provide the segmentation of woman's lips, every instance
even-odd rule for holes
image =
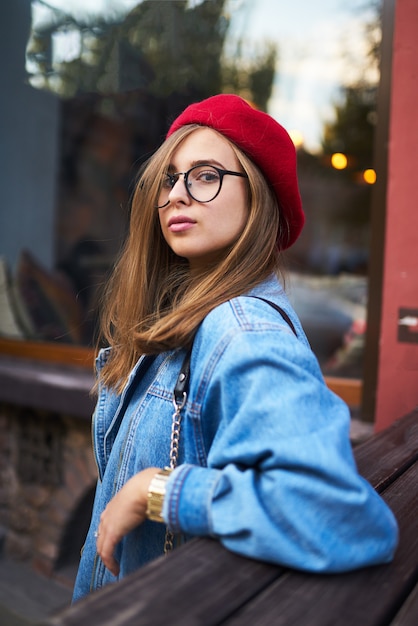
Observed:
[[[196,222],[190,218],[186,216],[175,216],[170,219],[168,223],[168,227],[171,232],[181,232],[190,229]]]

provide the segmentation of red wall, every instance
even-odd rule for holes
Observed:
[[[418,405],[418,327],[401,325],[402,335],[398,337],[399,317],[416,317],[418,322],[418,80],[418,0],[397,0],[394,32],[388,166],[387,215],[383,285],[382,320],[378,373],[375,429],[380,430]],[[400,315],[400,308],[408,310]]]

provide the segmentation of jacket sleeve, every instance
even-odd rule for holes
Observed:
[[[217,537],[229,550],[254,558],[313,572],[337,572],[390,561],[397,544],[397,524],[391,511],[367,481],[358,474],[353,457],[349,437],[350,416],[346,405],[326,387],[315,358],[309,349],[289,333],[265,333],[242,333],[231,341],[208,376],[202,404],[202,421],[217,422],[216,432],[208,456],[208,467],[181,464],[173,473],[168,482],[163,514],[172,531],[194,535]]]

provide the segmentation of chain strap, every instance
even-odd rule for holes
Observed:
[[[173,403],[175,410],[172,417],[172,421],[170,447],[170,453],[169,457],[170,461],[169,468],[172,470],[177,466],[179,449],[181,424],[181,412],[185,405],[187,397],[185,389],[187,384],[190,370],[190,351],[188,351],[184,360],[173,394]],[[174,547],[174,534],[167,528],[165,533],[164,554],[172,551]]]
[[[180,404],[177,401],[175,397],[173,397],[173,403],[175,410],[172,417],[171,439],[170,446],[170,469],[174,469],[177,465],[178,460],[179,444],[180,439],[181,417],[181,411],[186,403],[187,394],[183,391],[183,398]]]
[[[172,470],[177,466],[179,449],[181,422],[181,412],[185,405],[187,397],[186,389],[189,381],[190,369],[191,346],[187,351],[173,391],[173,403],[175,410],[172,417],[171,439],[170,446],[170,461],[169,468]],[[280,313],[283,318],[289,325],[293,332],[297,336],[294,326],[286,312],[274,303],[263,298],[257,298],[263,300],[269,304]],[[165,536],[164,551],[165,554],[173,550],[174,544],[174,535],[167,527]]]

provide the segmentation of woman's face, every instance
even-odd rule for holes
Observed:
[[[171,189],[166,189],[163,201],[167,199],[168,204],[158,210],[162,232],[167,243],[178,256],[188,259],[191,269],[199,269],[215,262],[222,257],[223,253],[239,238],[247,222],[248,210],[247,182],[246,178],[230,175],[224,175],[220,192],[212,201],[204,203],[194,199],[187,193],[183,176],[179,176]],[[210,164],[222,169],[237,172],[243,172],[239,162],[228,141],[207,127],[196,130],[185,138],[173,154],[169,167],[169,173],[186,172],[197,164]],[[190,173],[189,179],[192,183],[191,192],[199,199],[206,199],[211,195],[210,187],[217,188],[217,184],[213,183],[210,171],[203,168]]]

